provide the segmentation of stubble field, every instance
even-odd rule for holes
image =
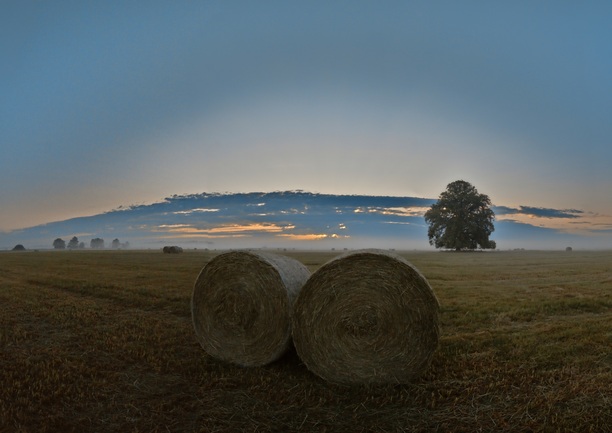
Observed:
[[[441,342],[428,371],[413,384],[366,387],[346,387],[330,384],[309,373],[293,351],[266,367],[248,369],[222,363],[208,357],[195,340],[190,317],[190,296],[197,274],[216,252],[190,251],[172,256],[157,251],[43,251],[0,254],[0,432],[249,432],[253,431],[356,432],[416,432],[539,431],[606,432],[612,425],[612,252],[509,252],[463,253],[418,252],[402,253],[427,278],[441,303]],[[303,261],[312,271],[337,254],[330,252],[282,252]]]

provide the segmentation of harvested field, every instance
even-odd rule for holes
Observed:
[[[67,251],[0,253],[0,432],[86,431],[91,432],[155,432],[316,431],[339,432],[380,431],[495,431],[499,432],[546,431],[606,431],[612,423],[612,252],[574,252],[401,253],[426,277],[440,302],[440,341],[429,368],[416,382],[407,385],[345,386],[328,383],[307,370],[293,350],[267,366],[246,368],[215,360],[203,351],[194,337],[190,308],[191,291],[201,268],[217,253],[186,250],[183,254],[163,255],[156,251]],[[314,270],[337,254],[330,252],[286,252]]]

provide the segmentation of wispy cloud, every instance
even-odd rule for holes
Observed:
[[[292,224],[287,224],[283,225],[274,223],[246,223],[244,224],[222,224],[217,226],[199,227],[188,224],[165,224],[157,226],[155,232],[164,232],[173,237],[182,238],[205,238],[214,239],[229,238],[248,237],[262,235],[270,235],[288,240],[301,241],[309,241],[327,239],[351,238],[349,235],[340,235],[336,233],[304,233],[294,232],[296,226]],[[343,224],[339,224],[338,229],[344,231],[347,227]]]
[[[320,240],[323,239],[328,238],[328,234],[317,234],[313,233],[309,234],[294,234],[286,233],[288,234],[283,234],[275,235],[278,237],[285,238],[289,240],[304,241]]]
[[[351,237],[348,235],[340,235],[336,233],[326,234],[321,233],[299,234],[284,233],[276,235],[276,237],[280,237],[285,238],[289,240],[293,240],[306,241],[313,240],[334,239],[347,239]]]
[[[219,209],[198,208],[194,209],[193,209],[181,211],[177,211],[173,212],[174,214],[181,215],[189,215],[195,213],[219,212],[221,210]]]
[[[595,235],[608,230],[612,230],[612,216],[574,209],[557,209],[522,206],[517,208],[505,207],[496,207],[496,219],[500,221],[513,221],[538,227],[558,230],[565,233],[570,233],[586,235]]]
[[[403,216],[408,217],[423,216],[429,209],[429,207],[393,207],[389,208],[384,208],[380,209],[380,213],[387,215]]]
[[[375,213],[385,215],[391,215],[403,217],[408,217],[423,216],[425,212],[430,208],[418,206],[414,207],[382,207],[370,206],[368,207],[358,207],[353,210],[353,213]]]
[[[160,225],[155,231],[163,231],[177,236],[188,237],[186,236],[199,237],[228,237],[245,236],[261,234],[279,233],[296,228],[292,225],[280,225],[272,223],[247,223],[245,224],[222,224],[218,226],[214,226],[202,228],[187,224]]]

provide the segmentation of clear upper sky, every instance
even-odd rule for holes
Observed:
[[[460,179],[469,181],[498,205],[577,209],[612,216],[612,1],[354,1],[328,2],[250,1],[98,1],[4,1],[0,7],[0,229],[6,230],[110,210],[119,206],[155,201],[172,194],[207,192],[241,192],[301,189],[313,192],[437,197],[449,182]]]

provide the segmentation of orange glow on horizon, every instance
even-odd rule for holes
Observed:
[[[279,237],[287,238],[291,240],[315,240],[330,239],[351,238],[347,235],[339,235],[335,233],[331,234],[318,234],[313,233],[309,234],[279,234],[274,236]]]
[[[313,240],[318,240],[327,238],[329,236],[326,234],[280,234],[275,236],[280,237],[286,238],[292,240],[308,241]]]
[[[184,224],[166,225],[161,225],[157,227],[160,229],[168,229],[162,231],[167,231],[173,234],[182,234],[185,236],[213,236],[217,237],[228,236],[232,236],[238,233],[246,233],[250,232],[255,233],[278,233],[295,228],[294,225],[281,226],[276,224],[271,224],[253,223],[251,224],[230,224],[209,228],[199,228]]]

